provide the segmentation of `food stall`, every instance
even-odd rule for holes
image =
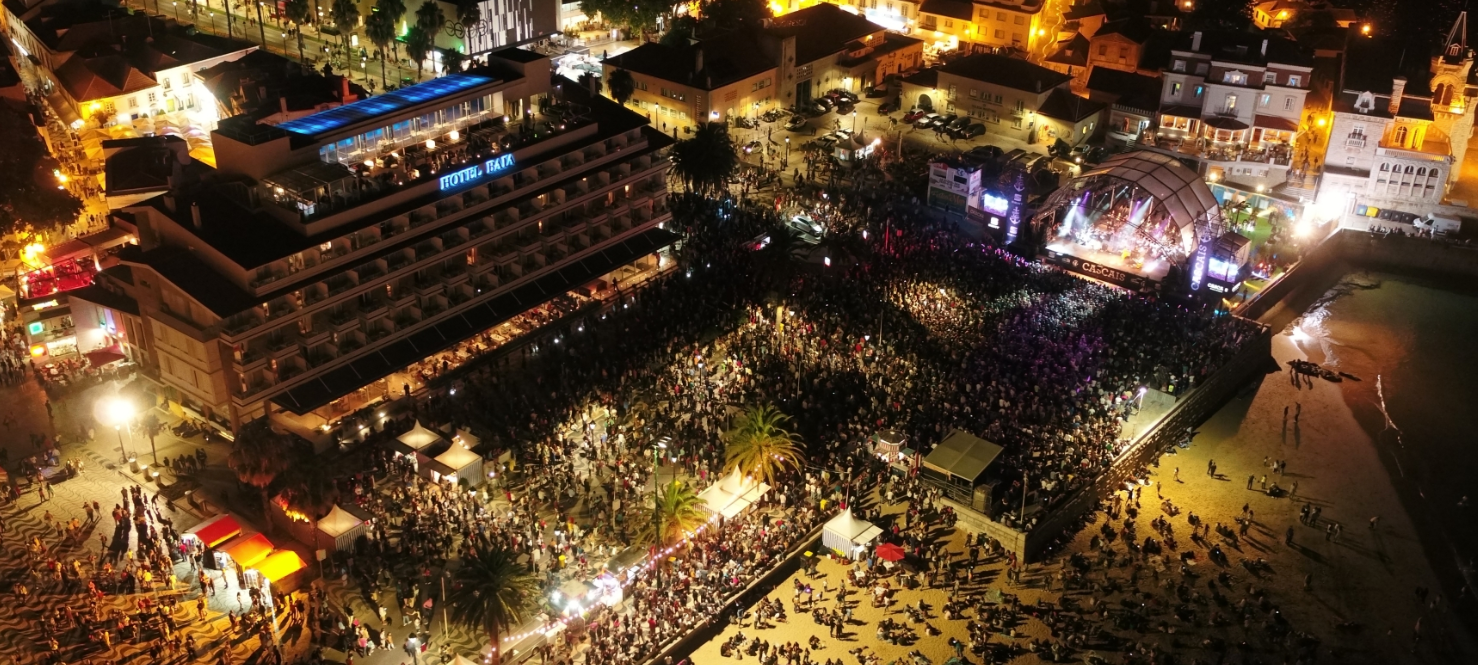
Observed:
[[[855,517],[849,508],[842,511],[826,523],[823,530],[823,545],[833,550],[841,556],[851,559],[857,558],[882,532],[880,528],[870,522]]]

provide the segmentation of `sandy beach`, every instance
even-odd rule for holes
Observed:
[[[1158,577],[1172,582],[1182,578],[1172,560],[1178,552],[1194,551],[1192,587],[1205,593],[1207,581],[1225,571],[1231,579],[1218,586],[1228,605],[1203,602],[1196,619],[1187,621],[1174,617],[1173,584],[1156,585],[1148,572],[1141,573],[1136,588],[1110,591],[1109,580],[1127,584],[1130,568],[1122,555],[1111,568],[1094,563],[1085,576],[1095,587],[1064,590],[1059,578],[1067,555],[1031,567],[1021,587],[1005,581],[1000,561],[976,568],[975,584],[963,586],[961,596],[983,596],[997,589],[1026,603],[1061,601],[1066,594],[1077,607],[1093,600],[1116,612],[1130,598],[1148,608],[1150,627],[1142,633],[1115,630],[1110,620],[1099,625],[1129,640],[1154,645],[1190,662],[1293,662],[1282,642],[1267,639],[1261,621],[1231,621],[1229,625],[1207,626],[1211,611],[1234,617],[1239,600],[1261,604],[1253,616],[1281,615],[1292,631],[1317,638],[1320,662],[1395,663],[1474,662],[1473,643],[1450,612],[1422,546],[1371,440],[1347,405],[1339,385],[1321,380],[1292,382],[1286,361],[1309,357],[1287,332],[1275,335],[1272,352],[1281,369],[1224,406],[1200,431],[1189,448],[1164,456],[1141,491],[1138,538],[1154,534],[1147,523],[1160,515],[1171,523],[1179,547]],[[810,654],[813,660],[839,659],[848,665],[858,662],[854,649],[878,656],[884,665],[918,651],[938,665],[956,654],[948,639],[968,636],[965,621],[949,621],[939,616],[952,591],[946,582],[937,589],[896,590],[891,608],[876,609],[859,593],[845,639],[832,641],[811,616],[792,612],[794,580],[819,590],[823,578],[832,588],[819,605],[833,610],[836,582],[846,571],[841,564],[825,559],[814,579],[799,571],[768,595],[787,604],[788,622],[760,630],[732,625],[691,655],[697,665],[721,664],[720,645],[739,631],[777,645],[820,637],[823,646]],[[930,623],[944,632],[932,637],[917,623],[918,643],[893,645],[875,639],[878,620],[908,621],[900,607],[922,601],[933,611]],[[1213,529],[1201,545],[1190,541],[1192,512],[1206,524],[1235,527],[1245,505],[1253,517],[1246,537],[1224,539]],[[1030,639],[1049,636],[1048,625],[1026,616],[1015,628],[1016,637],[998,634],[991,641],[1025,648]],[[1097,560],[1092,544],[1106,517],[1099,512],[1093,525],[1079,533],[1067,552]],[[1322,509],[1317,525],[1302,524],[1299,511],[1306,505]],[[964,533],[942,532],[950,551],[964,551]],[[1209,560],[1206,550],[1218,542],[1228,558],[1225,567]],[[1292,496],[1275,497],[1262,489],[1264,479],[1286,490],[1298,485]],[[1014,663],[1047,662],[1041,655],[1019,651]],[[1113,662],[1123,661],[1120,651],[1097,649],[1092,653]],[[1160,495],[1180,509],[1173,517],[1162,512]],[[1212,648],[1207,638],[1224,640],[1230,649],[1221,653]],[[1264,560],[1261,572],[1251,572],[1242,561]],[[1277,460],[1287,463],[1282,475],[1268,467]],[[1207,475],[1209,461],[1216,461],[1217,476]],[[1294,531],[1292,546],[1284,544],[1289,527]],[[1086,650],[1074,654],[1073,663],[1088,657]]]

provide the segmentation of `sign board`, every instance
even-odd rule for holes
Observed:
[[[1155,282],[1141,275],[1114,268],[1079,258],[1073,255],[1049,250],[1043,256],[1046,262],[1123,288],[1139,291]]]
[[[514,157],[511,153],[497,156],[481,164],[478,164],[455,171],[442,176],[439,181],[439,189],[445,191],[478,181],[484,177],[498,173],[511,168],[514,164]]]

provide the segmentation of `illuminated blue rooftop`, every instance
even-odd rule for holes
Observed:
[[[410,107],[467,90],[471,88],[493,82],[493,78],[465,73],[454,73],[432,80],[279,124],[280,129],[307,136],[314,137],[340,129],[347,126],[403,110]]]

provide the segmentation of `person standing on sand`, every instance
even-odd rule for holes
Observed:
[[[1250,474],[1247,483],[1247,489],[1250,490],[1252,489],[1252,486],[1255,480],[1255,476]]]

